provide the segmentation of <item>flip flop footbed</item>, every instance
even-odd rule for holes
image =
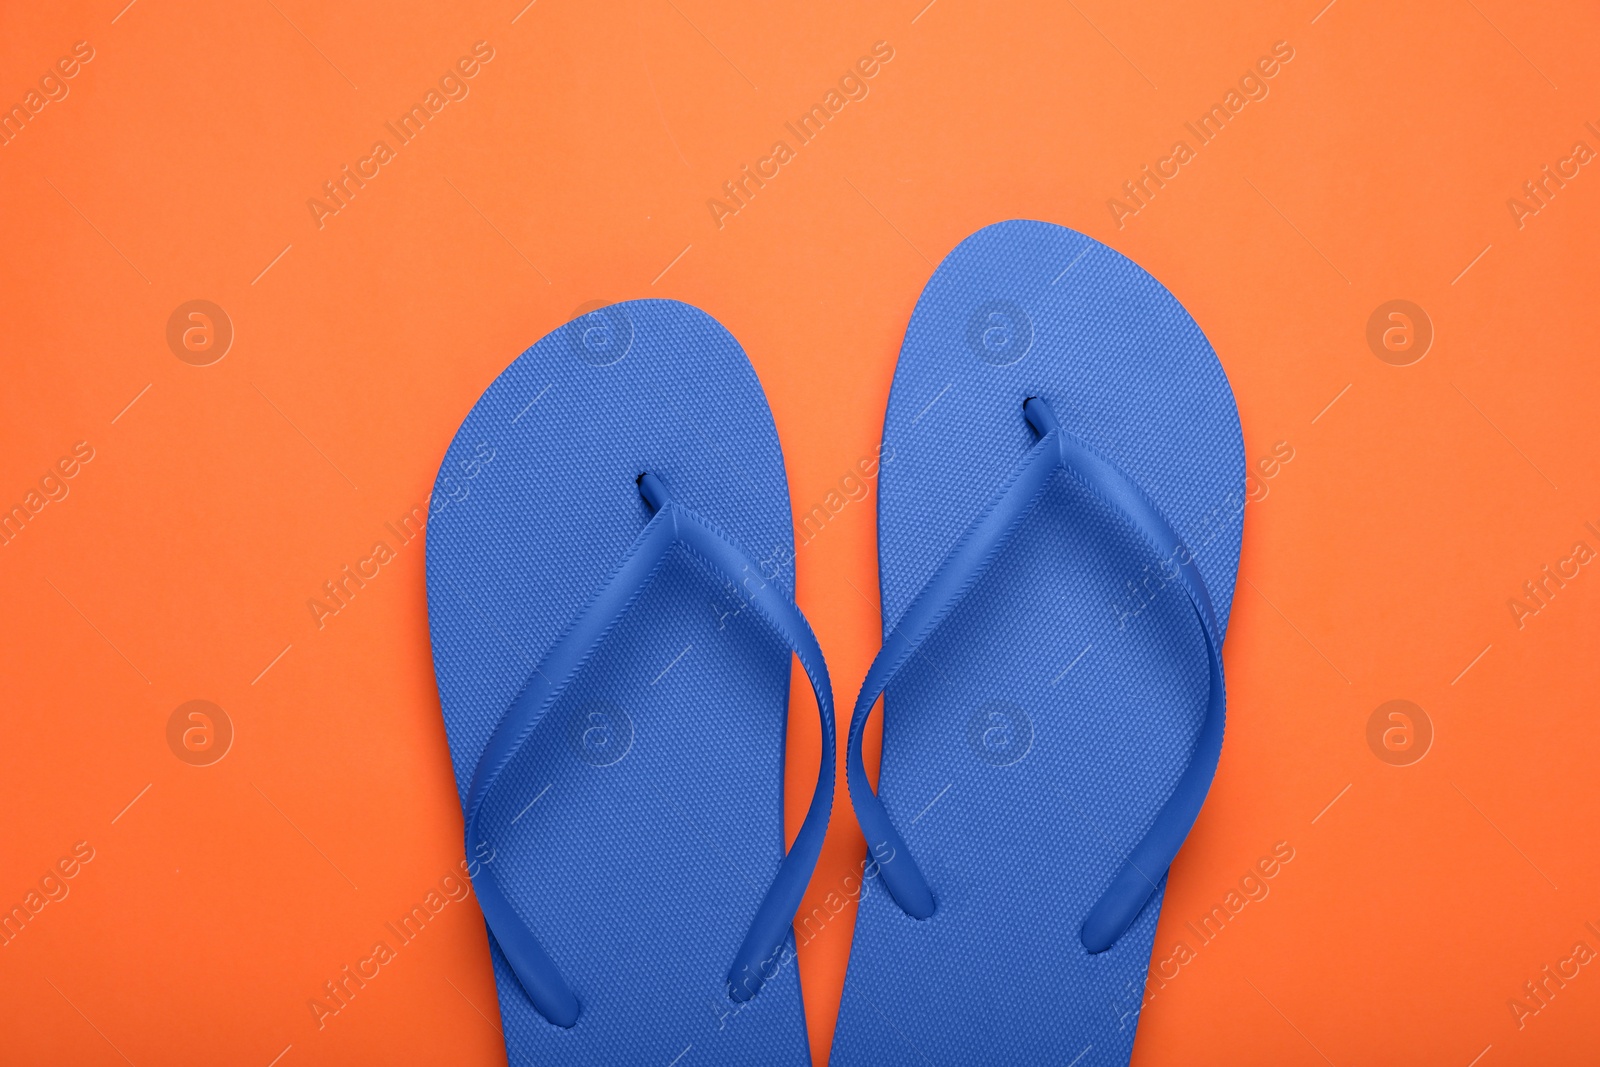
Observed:
[[[1126,1063],[1130,1054],[1161,898],[1160,891],[1111,950],[1091,956],[1078,940],[1082,921],[1158,813],[1188,761],[1206,704],[1208,674],[1205,641],[1189,600],[1139,536],[1075,479],[1058,472],[1016,534],[886,693],[879,795],[932,888],[938,908],[927,920],[912,920],[880,889],[863,896],[831,1060],[834,1066],[992,1062]],[[886,633],[1036,439],[1021,410],[1029,396],[1047,398],[1063,426],[1107,456],[1144,489],[1191,548],[1225,627],[1243,533],[1244,463],[1238,413],[1224,372],[1199,328],[1167,290],[1131,261],[1080,233],[1044,223],[1017,221],[988,227],[954,249],[930,280],[909,323],[885,419],[879,510],[880,581]]]
[[[755,998],[742,1006],[728,998],[727,969],[783,856],[783,760],[791,655],[730,589],[679,547],[668,558],[506,768],[484,808],[488,840],[468,848],[479,878],[494,877],[578,997],[582,1013],[570,1030],[550,1024],[534,1010],[497,947],[491,951],[511,1064],[668,1063],[687,1049],[681,1064],[805,1063],[809,1061],[793,950]],[[494,381],[464,421],[441,466],[428,528],[427,581],[435,666],[457,784],[464,803],[480,756],[497,722],[556,639],[612,576],[651,516],[635,482],[646,470],[759,559],[774,561],[763,577],[793,596],[792,528],[782,455],[760,384],[735,339],[705,313],[671,301],[636,301],[605,308],[559,328],[526,351]]]

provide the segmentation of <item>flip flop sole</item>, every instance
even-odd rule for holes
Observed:
[[[860,907],[832,1056],[833,1067],[973,1063],[1126,1063],[1130,1056],[1161,898],[1160,891],[1111,950],[1090,955],[1079,940],[1084,918],[1155,817],[1187,763],[1206,704],[1208,672],[1204,640],[1188,598],[1131,530],[1076,481],[1058,472],[1009,544],[886,693],[879,795],[932,888],[938,908],[926,921],[909,918],[879,887],[868,890]],[[985,228],[954,249],[929,281],[908,326],[886,413],[879,507],[880,582],[886,634],[1036,436],[1022,417],[1026,398],[1046,397],[1063,425],[1101,451],[1144,488],[1190,546],[1225,627],[1240,553],[1245,465],[1237,410],[1225,374],[1198,326],[1165,287],[1122,255],[1068,228],[1016,220]]]
[[[791,653],[742,607],[740,599],[677,548],[502,774],[483,816],[494,843],[467,858],[496,880],[577,996],[582,1013],[570,1029],[552,1025],[534,1010],[497,946],[490,944],[511,1064],[668,1063],[693,1045],[685,1064],[808,1063],[804,1019],[793,955],[744,1006],[728,997],[729,965],[784,854],[782,781]],[[442,463],[427,532],[427,588],[435,667],[456,779],[463,803],[491,732],[546,651],[614,571],[651,515],[635,482],[645,470],[760,558],[776,561],[765,577],[793,595],[792,527],[782,454],[761,386],[737,342],[708,315],[681,303],[651,300],[614,305],[567,324],[529,348],[495,380],[465,419]]]

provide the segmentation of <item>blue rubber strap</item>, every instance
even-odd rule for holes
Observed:
[[[847,742],[847,780],[856,814],[869,843],[888,842],[897,862],[880,866],[880,876],[891,897],[913,918],[928,918],[935,910],[932,891],[865,775],[861,740],[872,709],[887,686],[997,558],[1058,470],[1066,472],[1133,528],[1161,562],[1163,576],[1176,581],[1189,597],[1206,641],[1209,667],[1209,688],[1206,712],[1190,761],[1168,800],[1081,925],[1080,940],[1091,954],[1108,950],[1133,923],[1159,884],[1199,814],[1220,757],[1226,706],[1220,631],[1208,591],[1189,550],[1148,496],[1112,462],[1060,425],[1047,402],[1035,396],[1024,404],[1024,416],[1040,436],[905,610],[870,667],[853,710]]]
[[[658,478],[648,473],[639,478],[640,493],[655,512],[603,589],[544,656],[495,729],[475,769],[467,803],[466,854],[479,855],[487,841],[480,826],[487,799],[503,771],[606,636],[642,593],[673,547],[678,545],[725,583],[735,586],[746,605],[796,654],[816,696],[822,728],[822,750],[817,785],[805,819],[759,907],[728,972],[729,994],[735,1001],[748,1001],[760,988],[785,941],[820,852],[831,810],[835,771],[835,729],[831,687],[821,650],[805,618],[781,588],[763,578],[757,564],[708,521],[671,499]],[[578,999],[549,956],[501,890],[491,867],[484,865],[473,879],[479,902],[493,936],[537,1012],[557,1026],[572,1027],[580,1014]]]

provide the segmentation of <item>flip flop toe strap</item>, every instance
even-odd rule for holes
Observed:
[[[1058,470],[1067,473],[1129,526],[1159,560],[1163,576],[1178,583],[1189,599],[1206,644],[1209,672],[1206,712],[1190,760],[1168,799],[1082,922],[1079,939],[1089,953],[1108,950],[1133,923],[1156,889],[1193,825],[1213,779],[1221,749],[1226,704],[1221,635],[1208,590],[1188,548],[1148,495],[1110,460],[1061,425],[1046,400],[1032,396],[1023,405],[1023,414],[1039,437],[966,530],[893,627],[867,674],[853,710],[847,741],[846,772],[852,803],[870,846],[888,843],[894,860],[880,864],[880,875],[890,896],[909,915],[922,920],[934,914],[935,902],[931,887],[867,779],[862,756],[864,727],[878,698],[1001,553]]]
[[[719,579],[737,589],[745,604],[797,656],[815,694],[822,728],[822,752],[816,789],[803,824],[757,909],[728,971],[729,995],[736,1001],[750,1000],[773,970],[771,963],[784,944],[819,854],[831,809],[835,769],[835,731],[831,687],[821,650],[804,616],[780,587],[762,577],[760,567],[732,540],[703,517],[671,499],[661,480],[648,472],[639,477],[639,490],[654,513],[611,578],[544,656],[497,725],[475,769],[466,807],[466,854],[483,856],[493,837],[484,827],[486,802],[504,771],[610,632],[640,596],[674,547],[681,547]],[[581,1011],[575,992],[499,884],[493,865],[483,864],[473,880],[490,931],[535,1009],[555,1026],[572,1027]]]

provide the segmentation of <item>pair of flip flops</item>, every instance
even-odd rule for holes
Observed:
[[[831,1064],[1127,1063],[1168,868],[1197,816],[1218,762],[1225,706],[1221,652],[1241,546],[1245,462],[1235,399],[1208,341],[1175,298],[1140,267],[1096,241],[1061,226],[1014,220],[978,231],[944,259],[915,306],[893,380],[880,455],[878,533],[884,639],[847,724],[845,776],[869,852]],[[782,451],[759,381],[736,341],[707,314],[677,302],[653,300],[614,304],[562,326],[522,354],[474,405],[443,460],[428,524],[427,583],[435,668],[465,820],[467,859],[486,919],[511,1064],[808,1064],[793,926],[831,814],[836,759],[833,699],[822,652],[794,600],[793,528]],[[792,844],[785,849],[782,779],[791,664],[796,657],[816,694],[823,746],[814,797]],[[862,763],[862,733],[878,696],[884,696],[882,760],[876,792]]]

